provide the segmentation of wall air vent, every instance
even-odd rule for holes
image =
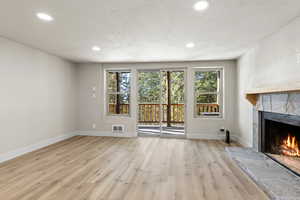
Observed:
[[[112,132],[115,133],[124,133],[124,125],[112,125]]]

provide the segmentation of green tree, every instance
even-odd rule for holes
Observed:
[[[148,72],[140,72],[138,76],[139,94],[138,99],[140,103],[160,103],[160,94],[162,94],[161,101],[163,103],[167,103],[167,72],[150,71]],[[218,101],[217,96],[219,73],[218,71],[199,71],[195,73],[195,83],[196,97],[197,103],[204,103],[202,104],[217,103]],[[180,71],[174,71],[170,72],[171,80],[171,104],[180,104],[184,103],[184,72]]]
[[[149,71],[151,72],[141,72],[140,71],[138,80],[139,90],[139,97],[138,99],[140,103],[159,103],[160,101],[159,96],[160,98],[160,94],[162,94],[161,102],[163,103],[167,103],[167,73],[165,72]],[[171,103],[174,104],[179,104],[184,103],[184,72],[179,72],[173,71],[175,72],[170,72],[171,74]]]
[[[141,103],[159,103],[160,101],[159,96],[160,98],[160,74],[157,72],[153,72],[141,72],[138,74],[138,78],[139,94],[138,101]]]
[[[195,83],[196,97],[197,103],[217,103],[218,101],[217,96],[218,84],[219,72],[217,71],[199,71],[195,73]]]

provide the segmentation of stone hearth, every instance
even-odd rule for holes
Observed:
[[[268,157],[264,154],[249,148],[231,147],[227,147],[226,150],[231,158],[236,162],[238,166],[256,182],[266,193],[273,200],[300,200],[300,178],[292,173],[287,169]]]

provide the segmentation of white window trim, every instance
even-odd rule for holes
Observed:
[[[223,119],[224,117],[223,109],[224,107],[224,68],[222,67],[207,67],[203,68],[194,68],[193,73],[193,91],[194,99],[193,106],[194,118],[209,119]],[[210,94],[217,94],[218,96],[218,101],[220,112],[221,113],[217,116],[213,116],[199,115],[197,113],[197,99],[196,99],[198,92],[197,94],[195,85],[196,79],[196,75],[195,77],[196,72],[206,72],[209,71],[219,71],[220,73],[219,85],[218,90],[217,92],[213,92]],[[202,93],[204,94],[208,94],[211,92],[205,92],[207,93]]]
[[[105,104],[105,110],[106,116],[124,117],[131,117],[131,104],[132,82],[132,71],[129,69],[105,69],[104,72],[104,76],[105,82],[104,80],[105,86],[105,99],[106,97]],[[130,84],[129,97],[129,109],[128,114],[115,114],[109,113],[109,95],[114,94],[125,94],[121,92],[109,92],[108,89],[108,76],[107,76],[109,72],[129,72],[131,76],[130,77],[129,86]]]

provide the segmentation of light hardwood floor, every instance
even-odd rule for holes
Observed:
[[[131,139],[120,138],[76,136],[68,140],[58,143],[7,162],[0,164],[0,200],[7,200],[108,200],[178,200],[182,199],[189,200],[237,200],[241,199],[250,200],[259,200],[268,199],[262,191],[238,168],[230,160],[224,150],[225,144],[220,141],[189,140],[150,138],[135,138]]]

